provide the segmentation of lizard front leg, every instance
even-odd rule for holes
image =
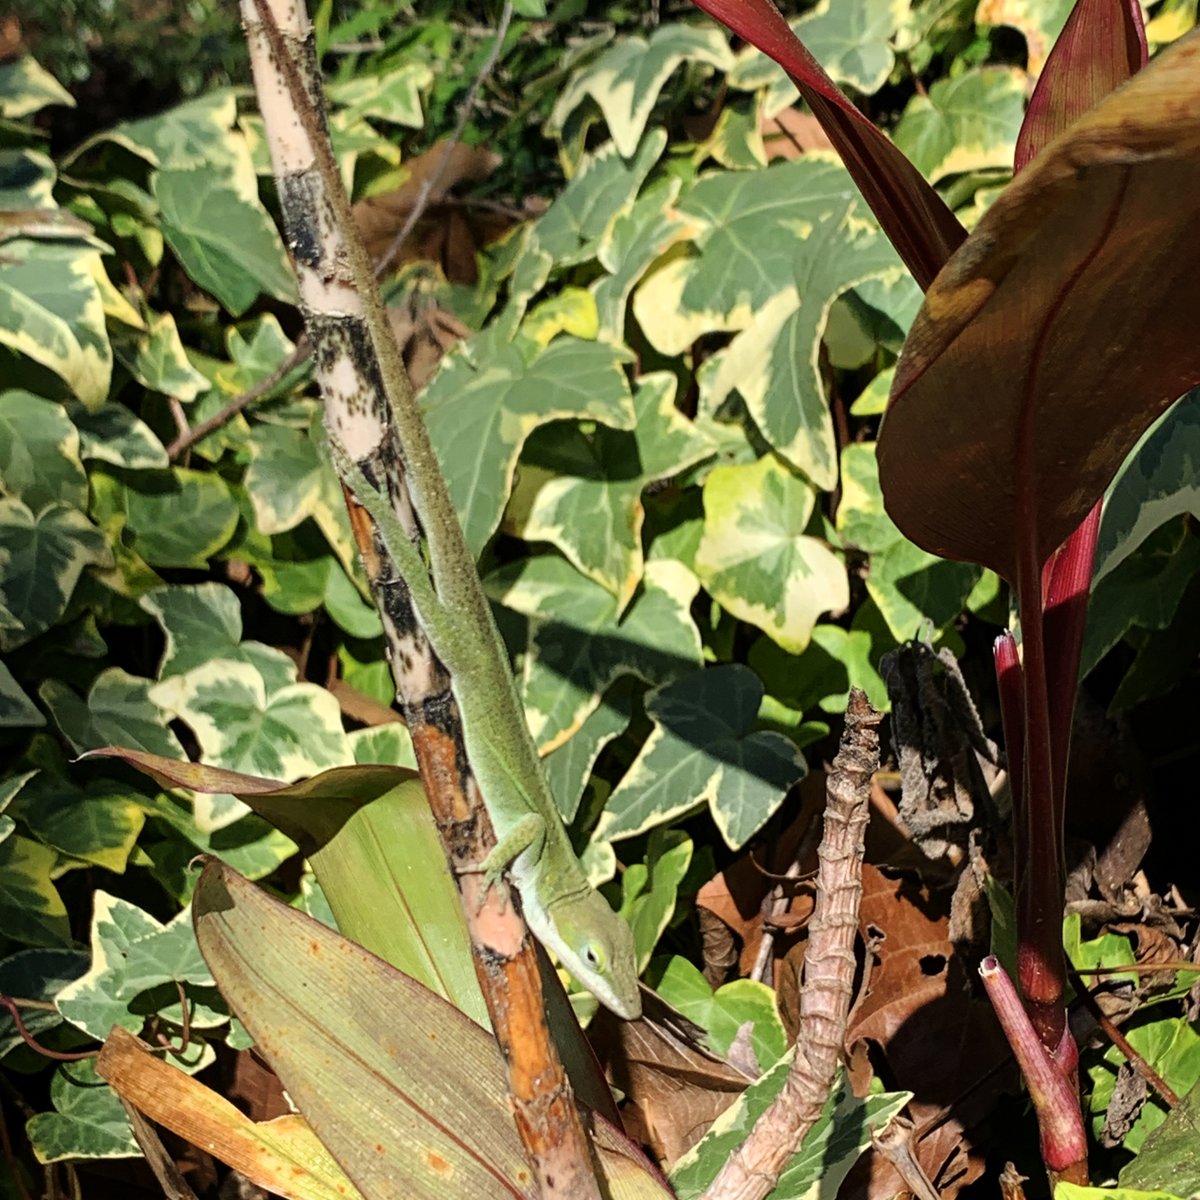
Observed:
[[[500,839],[478,868],[484,875],[483,887],[480,891],[478,905],[481,909],[490,888],[496,884],[505,870],[521,855],[528,851],[532,860],[536,862],[540,858],[546,838],[546,827],[544,819],[536,813],[530,813],[523,817]]]

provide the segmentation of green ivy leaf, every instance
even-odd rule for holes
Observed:
[[[1120,1172],[1120,1180],[1123,1189],[1169,1187],[1174,1195],[1194,1197],[1200,1189],[1200,1085],[1196,1085],[1185,1095],[1159,1128],[1148,1134],[1137,1157]],[[1138,1200],[1143,1193],[1134,1193],[1134,1200]]]
[[[717,1054],[726,1055],[745,1023],[752,1025],[751,1043],[759,1068],[765,1070],[777,1062],[787,1049],[787,1038],[776,1004],[774,992],[762,983],[746,979],[728,983],[715,990],[693,964],[680,956],[673,956],[662,971],[656,989],[666,1002],[707,1030],[710,1043]]]
[[[1073,0],[984,0],[976,9],[975,20],[981,26],[1004,25],[1016,28],[1025,38],[1027,46],[1027,71],[1032,78],[1038,76],[1073,6]]]
[[[135,1003],[145,993],[164,984],[181,983],[209,989],[216,985],[199,951],[192,927],[190,910],[185,909],[164,925],[132,903],[97,890],[94,895],[91,935],[91,964],[88,971],[58,992],[55,1005],[66,1020],[101,1041],[115,1024],[133,1033],[139,1032],[145,1021],[147,1006]]]
[[[633,930],[639,970],[644,970],[655,947],[674,915],[680,886],[691,864],[694,850],[692,841],[682,830],[656,830],[650,834],[644,862],[629,864],[622,878],[622,900],[620,911]],[[782,1039],[783,1030],[780,1024],[781,1046],[771,1058],[777,1057],[786,1043]],[[680,1006],[673,1000],[669,1000],[676,1008]]]
[[[350,124],[367,117],[421,130],[425,123],[420,94],[433,82],[434,75],[428,64],[416,61],[389,64],[387,72],[381,75],[369,74],[328,85],[326,92],[328,102],[342,107],[339,115]]]
[[[803,650],[820,613],[844,609],[850,602],[846,568],[824,543],[804,533],[816,506],[813,488],[769,454],[750,465],[713,468],[704,484],[705,526],[696,558],[696,570],[706,590],[730,613],[761,628],[786,649],[797,653]]]
[[[247,663],[261,675],[269,691],[273,692],[296,682],[297,669],[294,661],[280,651],[256,641],[242,642],[242,610],[236,594],[225,585],[210,582],[196,585],[180,585],[159,589],[140,598],[139,605],[154,617],[163,631],[165,643],[158,674],[159,681],[185,675],[216,660]]]
[[[842,455],[842,497],[836,517],[836,527],[846,544],[871,553],[867,587],[897,642],[913,638],[924,621],[931,621],[938,631],[959,615],[983,571],[977,565],[940,559],[905,540],[884,509],[874,444],[861,443],[847,446]]]
[[[45,725],[45,718],[17,681],[6,664],[0,660],[0,728],[22,728],[39,727]]]
[[[543,754],[568,740],[599,705],[604,691],[622,675],[635,675],[649,682],[658,682],[694,668],[700,661],[700,637],[690,615],[688,602],[665,588],[648,570],[645,588],[622,617],[615,596],[580,575],[560,557],[548,555],[515,563],[489,576],[485,585],[492,599],[532,618],[522,676],[523,698],[532,735]]]
[[[631,356],[625,349],[561,336],[529,363],[516,346],[486,337],[467,344],[465,351],[450,358],[421,397],[427,425],[469,546],[477,556],[495,530],[508,499],[518,456],[528,434],[538,426],[560,418],[588,419],[629,430],[635,423],[632,399],[622,366]]]
[[[652,482],[672,475],[712,454],[713,443],[675,408],[676,377],[666,371],[643,377],[633,400],[638,424],[630,432],[598,426],[590,432],[577,425],[554,424],[535,431],[526,443],[518,482],[508,509],[512,530],[527,541],[547,541],[559,548],[579,571],[614,593],[623,609],[640,583],[643,567],[641,531],[644,519],[642,492]]]
[[[180,680],[168,680],[172,711],[194,731],[204,762],[249,774],[289,781],[329,768],[354,762],[333,694],[310,683],[293,684],[268,693],[262,674],[247,664],[217,660],[194,669]]]
[[[324,477],[329,471],[316,446],[304,431],[281,426],[264,424],[254,427],[249,442],[251,462],[243,481],[253,505],[259,531],[269,535],[287,531],[311,515],[326,484]]]
[[[88,496],[87,482],[80,456],[80,439],[76,429],[62,406],[23,390],[10,390],[0,393],[0,485],[3,491],[20,499],[34,512],[55,500],[79,510],[86,507]]]
[[[916,95],[910,100],[893,134],[896,144],[931,182],[956,174],[991,169],[1010,170],[1017,137],[1024,115],[1026,95],[1022,73],[1009,68],[987,67],[965,71],[960,75],[933,83],[927,95]]]
[[[148,426],[123,405],[108,404],[92,413],[79,405],[73,405],[68,409],[80,436],[80,455],[84,459],[106,462],[118,467],[139,470],[167,468],[169,460],[162,443]]]
[[[148,389],[164,394],[184,403],[190,403],[209,387],[208,379],[191,365],[179,335],[172,313],[155,313],[150,316],[146,330],[139,335],[130,367],[133,376]]]
[[[856,216],[853,201],[841,211],[822,218],[806,239],[794,240],[793,283],[766,302],[718,358],[710,359],[700,374],[703,403],[712,412],[735,390],[743,397],[756,424],[773,448],[809,477],[822,491],[832,490],[837,481],[837,446],[819,361],[821,341],[832,306],[843,293],[872,276],[900,271],[895,251],[879,231]]]
[[[841,1070],[820,1117],[786,1165],[772,1193],[772,1200],[798,1200],[818,1194],[834,1196],[852,1166],[870,1145],[873,1132],[880,1131],[909,1103],[911,1092],[879,1093],[860,1100],[854,1096]],[[696,1200],[784,1087],[791,1064],[794,1049],[751,1086],[719,1117],[702,1140],[674,1164],[670,1181],[679,1200]]]
[[[674,70],[685,61],[702,63],[722,72],[729,69],[734,61],[724,31],[711,24],[701,26],[675,23],[660,26],[647,38],[629,34],[617,40],[585,68],[574,73],[552,111],[547,126],[550,133],[561,132],[569,115],[590,95],[599,105],[618,151],[627,159],[634,154],[660,91]]]
[[[780,806],[789,789],[807,774],[806,761],[789,739],[774,731],[753,731],[763,696],[763,686],[750,669],[732,663],[691,674],[658,689],[646,699],[646,711],[656,727],[611,796],[596,832],[596,839],[615,840],[630,837],[706,804],[723,838],[733,850],[743,846]]]
[[[591,285],[603,339],[617,343],[623,339],[628,301],[634,287],[650,265],[679,241],[696,236],[701,231],[698,225],[688,220],[675,206],[682,184],[677,176],[656,181],[606,227],[596,248],[596,258],[608,274]]]
[[[8,650],[21,645],[50,628],[62,617],[80,576],[88,566],[111,566],[113,558],[103,534],[77,509],[57,502],[46,506],[36,515],[20,500],[0,498],[0,604],[20,624],[16,627],[0,621],[0,649]]]
[[[110,667],[94,679],[85,702],[62,680],[49,678],[40,686],[39,693],[60,730],[76,752],[116,745],[152,752],[169,758],[186,759],[182,746],[167,725],[168,713],[151,698],[154,681],[130,675],[121,668]]]
[[[1142,544],[1151,533],[1182,513],[1200,519],[1200,389],[1195,389],[1171,407],[1145,435],[1119,472],[1106,500],[1097,548],[1093,587],[1099,583]]]
[[[107,396],[111,379],[112,353],[106,330],[103,305],[96,277],[104,271],[98,250],[83,242],[14,240],[6,241],[0,263],[0,345],[5,345],[55,373],[78,399],[89,408],[99,407]]]
[[[234,178],[207,165],[184,170],[159,170],[151,183],[160,208],[162,233],[190,277],[235,316],[241,315],[261,292],[294,303],[295,287],[277,231],[255,195],[252,201],[236,186]]]
[[[19,950],[0,962],[0,993],[44,1002],[52,1001],[57,992],[86,971],[89,960],[87,954],[79,950],[67,950],[34,948]],[[22,1022],[29,1034],[36,1039],[43,1039],[45,1035],[63,1024],[63,1017],[51,1006],[47,1009],[25,1008],[22,1012]],[[0,1060],[23,1041],[8,1010],[0,1011]]]
[[[58,854],[50,848],[16,833],[0,840],[0,926],[11,939],[32,945],[54,947],[69,946],[72,941],[67,911],[51,877],[58,865]]]
[[[868,630],[823,624],[814,627],[809,644],[799,656],[788,654],[769,638],[760,638],[750,649],[747,662],[762,680],[769,694],[803,713],[816,708],[837,716],[845,712],[851,687],[863,688],[874,707],[886,712],[890,705],[886,687],[876,668],[879,655]]]
[[[679,250],[665,258],[643,280],[633,296],[633,311],[648,340],[665,355],[682,355],[705,333],[747,328],[764,304],[794,285],[797,244],[823,220],[841,216],[858,195],[845,169],[826,159],[806,155],[792,162],[776,163],[757,171],[717,172],[701,177],[677,204],[681,216],[701,229],[687,254]]]
[[[634,691],[630,680],[620,680],[605,692],[601,702],[583,722],[574,734],[543,760],[545,772],[563,820],[568,823],[574,819],[593,768],[602,750],[628,727],[632,714]]]
[[[145,812],[138,795],[114,780],[92,780],[86,788],[77,787],[68,779],[41,772],[24,787],[10,808],[10,812],[22,821],[28,833],[68,857],[90,863],[116,873],[123,873],[145,821]]]
[[[48,71],[41,67],[31,55],[25,54],[0,63],[0,116],[12,121],[29,116],[52,104],[75,108],[75,100]]]
[[[820,0],[816,8],[794,23],[792,27],[809,51],[835,80],[866,94],[874,94],[886,83],[894,64],[891,40],[909,11],[909,0],[842,0],[835,4],[830,0]]]
[[[93,513],[106,530],[123,524],[127,546],[153,567],[207,567],[209,559],[227,544],[238,523],[238,508],[227,483],[215,473],[173,467],[170,471],[142,472],[119,479],[104,472],[94,472],[91,478],[94,492]]]
[[[141,1157],[142,1153],[133,1134],[127,1114],[118,1096],[96,1074],[91,1060],[60,1065],[51,1082],[50,1097],[55,1111],[35,1114],[26,1124],[26,1132],[38,1161],[44,1164],[77,1159],[113,1159]]]

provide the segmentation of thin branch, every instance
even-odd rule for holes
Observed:
[[[795,1058],[782,1090],[704,1193],[704,1200],[762,1200],[776,1187],[781,1172],[816,1121],[832,1088],[845,1039],[856,964],[854,950],[862,888],[861,870],[872,774],[879,768],[879,725],[883,717],[872,708],[861,689],[851,689],[840,748],[828,774],[824,832],[819,848],[816,902],[809,929]]]
[[[181,433],[167,448],[168,458],[173,462],[194,444],[226,424],[256,400],[268,393],[292,371],[308,358],[311,348],[306,338],[302,337],[288,356],[271,372],[235,398],[217,413],[200,424]]]
[[[512,0],[505,0],[491,48],[461,103],[455,127],[450,137],[443,147],[437,168],[422,184],[415,202],[402,226],[379,259],[376,270],[377,278],[393,262],[428,206],[434,192],[445,176],[455,147],[461,142],[466,124],[474,108],[480,89],[498,61],[513,13]]]

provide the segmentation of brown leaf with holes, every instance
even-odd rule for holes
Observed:
[[[918,1130],[914,1150],[923,1168],[946,1200],[981,1174],[986,1163],[971,1141],[970,1130],[993,1107],[998,1091],[1015,1081],[1009,1070],[991,1073],[1011,1058],[985,998],[974,993],[964,965],[948,937],[949,893],[931,892],[908,877],[892,878],[866,863],[859,929],[868,937],[883,936],[869,975],[869,994],[852,1012],[847,1041],[858,1069],[852,1077],[857,1089],[865,1085],[861,1042],[871,1043],[877,1068],[886,1086],[914,1092],[908,1111]],[[893,1196],[904,1184],[884,1157],[872,1153],[854,1175],[869,1198]],[[921,1137],[922,1128],[944,1112],[944,1119]]]
[[[390,252],[391,266],[415,260],[436,262],[450,281],[472,285],[477,277],[476,252],[516,223],[518,215],[499,212],[495,208],[475,209],[456,203],[450,193],[463,185],[475,185],[487,180],[501,161],[500,156],[484,147],[474,147],[442,140],[420,155],[404,163],[409,178],[395,191],[361,200],[353,206],[354,216],[372,261],[377,263]],[[421,217],[398,252],[392,244],[418,204],[422,205]]]

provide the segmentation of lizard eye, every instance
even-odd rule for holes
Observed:
[[[592,969],[597,970],[602,969],[604,961],[603,949],[596,943],[590,942],[584,944],[581,951],[582,957],[585,963]]]

